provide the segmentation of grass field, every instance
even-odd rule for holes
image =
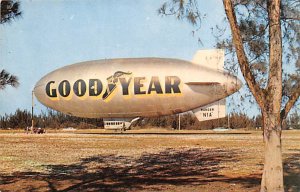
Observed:
[[[153,129],[146,130],[128,131],[122,134],[101,130],[84,130],[68,132],[58,131],[51,131],[42,135],[26,134],[21,131],[0,131],[0,191],[130,191],[258,191],[263,165],[263,152],[262,131],[231,131],[224,133],[208,131],[176,131]],[[300,131],[291,130],[283,132],[283,147],[285,186],[286,191],[300,191]]]

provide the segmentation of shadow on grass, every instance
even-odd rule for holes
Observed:
[[[246,188],[257,187],[260,182],[260,178],[256,176],[243,177],[237,178],[228,178],[218,173],[218,171],[224,168],[220,163],[233,162],[237,161],[236,151],[217,149],[204,149],[200,148],[186,149],[184,148],[179,150],[167,149],[159,153],[146,153],[137,158],[127,156],[109,155],[100,155],[82,159],[79,163],[67,165],[47,165],[49,173],[45,174],[26,172],[16,173],[11,176],[1,175],[0,186],[4,191],[10,187],[23,185],[21,189],[27,191],[110,191],[155,190],[164,190],[166,186],[186,186],[184,185],[194,186],[205,185],[209,183],[220,182],[235,184],[241,184]]]
[[[285,191],[290,192],[299,192],[300,190],[300,150],[292,150],[297,152],[285,159],[284,164],[284,177]]]

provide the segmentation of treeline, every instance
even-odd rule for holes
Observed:
[[[224,118],[217,119],[200,122],[195,117],[192,113],[181,114],[180,123],[181,129],[212,129],[219,127],[223,127],[227,128],[228,127],[232,129],[245,128],[254,129],[258,129],[262,128],[262,117],[259,115],[255,117],[251,118],[246,115],[247,114],[241,113],[233,113],[228,116]],[[138,123],[138,126],[143,127],[151,126],[156,127],[168,127],[177,128],[179,127],[178,122],[179,115],[171,115],[173,116],[168,116],[153,118],[146,118],[142,121]],[[300,129],[300,113],[299,115],[296,110],[295,112],[288,116],[286,120],[283,124],[283,129]]]
[[[88,128],[103,128],[103,119],[97,119],[81,118],[63,114],[63,113],[49,109],[45,112],[42,111],[39,115],[34,115],[33,119],[34,127],[49,128],[55,128],[55,129],[71,127],[83,129]],[[6,129],[10,128],[11,129],[22,128],[31,127],[32,123],[31,118],[32,120],[31,113],[27,110],[23,110],[17,109],[15,113],[9,115],[5,114],[5,115],[0,117],[0,129]]]
[[[196,119],[196,117],[191,113],[180,114],[180,129],[211,129],[219,127],[229,127],[233,129],[242,128],[260,128],[262,125],[262,120],[261,115],[250,119],[246,114],[240,113],[236,113],[230,114],[229,120],[228,122],[228,117],[212,120],[200,122]],[[63,114],[63,113],[49,109],[45,112],[42,112],[38,115],[34,115],[34,127],[48,128],[57,129],[63,128],[72,127],[80,129],[93,128],[103,128],[103,119],[99,119],[81,118]],[[0,117],[0,129],[18,129],[22,128],[31,127],[31,113],[26,110],[22,110],[18,109],[14,114],[5,115]],[[140,128],[159,127],[166,128],[170,128],[179,129],[179,115],[172,115],[170,116],[166,116],[154,118],[145,118],[141,120],[136,123],[135,127]],[[286,122],[286,127],[289,128],[300,129],[300,117],[297,112],[295,112],[289,116]]]
[[[180,128],[183,129],[211,129],[219,127],[228,127],[228,117],[200,122],[197,120],[195,116],[191,113],[180,114]],[[246,115],[241,113],[235,113],[230,115],[229,120],[229,127],[233,129],[242,128],[250,128],[261,127],[261,117],[250,118]],[[174,115],[170,116],[166,116],[154,118],[146,118],[138,123],[138,126],[143,127],[164,127],[177,128],[178,130],[179,124],[179,115]]]

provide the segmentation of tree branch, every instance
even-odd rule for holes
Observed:
[[[287,102],[285,106],[281,111],[281,120],[285,119],[287,116],[289,112],[294,105],[297,101],[299,99],[300,93],[300,89],[299,82],[297,87],[298,88],[296,88],[294,93],[289,97],[289,101]]]
[[[300,21],[300,18],[298,17],[282,17],[279,19],[286,20],[295,20]]]
[[[233,40],[237,54],[238,62],[241,70],[248,86],[250,90],[253,94],[257,102],[261,109],[264,109],[265,102],[264,101],[265,98],[263,90],[261,89],[256,81],[254,76],[252,72],[251,71],[249,63],[247,58],[245,52],[243,45],[243,41],[241,35],[237,22],[236,17],[233,6],[231,0],[223,0],[223,5],[224,3],[225,10],[230,26],[232,32]]]
[[[267,2],[268,13],[269,23],[269,53],[270,51],[269,60],[269,72],[267,90],[268,96],[267,94],[266,102],[271,103],[269,110],[273,113],[280,113],[281,104],[282,98],[282,85],[278,85],[278,83],[282,83],[282,43],[280,19],[280,0],[273,0]]]

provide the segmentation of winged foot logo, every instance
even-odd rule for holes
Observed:
[[[114,73],[115,74],[107,78],[107,88],[105,92],[102,97],[103,99],[104,100],[108,98],[115,89],[117,87],[117,83],[120,76],[121,77],[126,75],[130,75],[133,73],[129,72],[126,72],[118,71]]]

